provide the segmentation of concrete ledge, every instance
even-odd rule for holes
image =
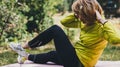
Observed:
[[[0,66],[1,67],[62,67],[64,66],[56,65],[54,64],[50,62],[51,63],[45,64],[36,64],[29,61],[27,61],[23,64],[18,64],[18,63],[6,65],[4,66]],[[98,62],[95,67],[120,67],[120,61],[98,61]]]
[[[98,61],[98,62],[95,67],[120,67],[120,61]]]

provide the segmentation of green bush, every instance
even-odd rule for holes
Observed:
[[[53,25],[53,21],[52,17],[57,11],[54,6],[58,5],[59,2],[62,2],[62,0],[1,0],[0,3],[0,45],[4,45],[4,43],[7,43],[11,41],[19,41],[23,42],[24,41],[29,40],[34,37],[34,33],[40,33],[52,25]]]

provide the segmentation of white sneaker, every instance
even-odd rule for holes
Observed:
[[[19,55],[17,59],[17,60],[19,64],[23,64],[26,60],[26,58],[22,56]]]
[[[25,51],[19,43],[15,43],[11,42],[9,45],[11,49],[12,48],[13,51],[17,52],[20,56],[27,57],[28,55],[29,54],[25,52]]]

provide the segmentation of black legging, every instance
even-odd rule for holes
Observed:
[[[79,60],[76,54],[74,47],[72,45],[64,32],[59,26],[55,25],[51,27],[40,34],[28,43],[31,48],[33,48],[44,45],[49,42],[53,39],[55,44],[56,51],[52,51],[47,53],[39,54],[33,54],[29,55],[28,59],[36,63],[45,63],[49,61],[51,61],[57,64],[62,65],[65,67],[83,67],[81,62]]]

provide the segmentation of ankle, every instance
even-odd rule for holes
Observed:
[[[30,54],[29,53],[26,57],[25,56],[26,60],[28,60],[28,58]]]
[[[24,49],[29,49],[30,48],[28,44],[26,44],[22,46]]]

